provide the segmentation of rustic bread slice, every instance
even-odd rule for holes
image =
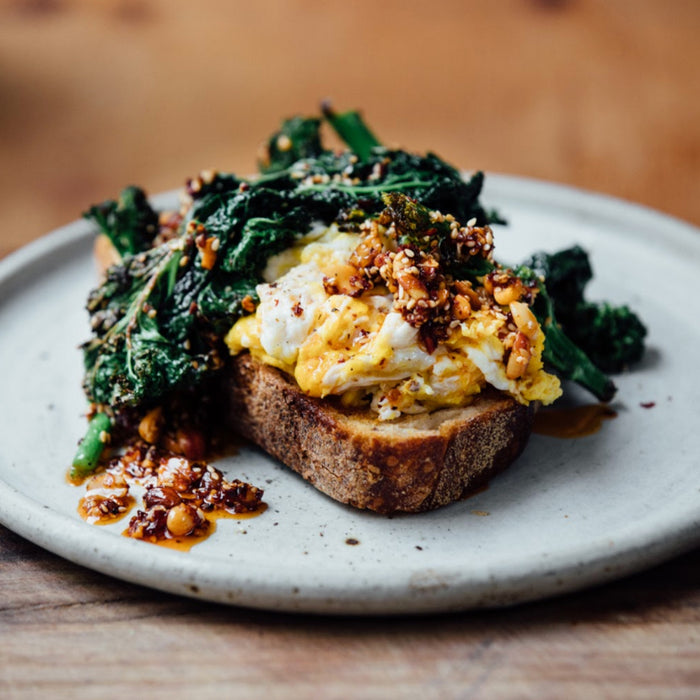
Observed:
[[[367,411],[346,409],[329,400],[310,397],[301,392],[294,381],[283,372],[259,362],[246,353],[232,359],[230,386],[232,429],[254,442],[332,498],[355,507],[384,513],[427,511],[460,499],[482,487],[489,478],[512,463],[525,447],[531,431],[534,410],[499,392],[484,392],[468,407],[443,409],[427,414],[405,416],[393,421],[381,422]]]

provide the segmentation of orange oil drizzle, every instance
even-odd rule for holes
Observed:
[[[601,403],[573,407],[551,408],[539,411],[535,417],[533,432],[542,435],[568,439],[582,437],[594,434],[601,429],[603,421],[616,417],[617,413],[606,404]]]
[[[126,507],[123,511],[115,514],[107,513],[98,518],[95,518],[88,515],[85,503],[85,497],[81,498],[78,504],[77,511],[83,520],[93,525],[105,525],[117,522],[127,516],[136,504],[135,498],[129,496],[125,496],[123,505]]]
[[[76,486],[77,487],[83,485],[92,474],[81,476],[72,476],[72,469],[69,468],[66,472],[65,477],[65,481],[72,486]]]
[[[206,518],[210,524],[206,532],[199,534],[194,534],[180,537],[144,539],[142,540],[166,548],[184,552],[189,551],[196,545],[209,538],[216,530],[216,521],[223,519],[241,520],[254,518],[262,514],[267,508],[267,504],[263,503],[256,511],[237,513],[233,513],[223,510],[217,510],[206,514]],[[128,537],[128,531],[124,531],[122,534]]]
[[[104,488],[108,492],[116,485],[116,489],[121,492],[126,491],[123,495],[109,495],[104,498],[115,502],[121,509],[116,513],[101,513],[100,500],[103,496],[99,493],[92,495],[88,492],[78,503],[77,511],[81,518],[90,524],[105,525],[118,522],[134,511],[138,501],[127,491],[133,486],[139,484],[142,477],[130,476],[126,468],[128,464],[138,463],[139,451],[137,447],[130,453],[128,449],[124,456],[115,464],[107,468],[105,464],[100,465],[93,473],[78,477],[72,476],[70,468],[66,473],[66,482],[77,487],[84,485],[90,486],[91,479],[97,479],[96,489]],[[268,506],[260,500],[255,510],[235,513],[219,508],[203,514],[207,524],[197,528],[194,534],[185,536],[171,536],[166,526],[166,535],[161,537],[149,537],[141,538],[129,533],[129,527],[121,534],[135,539],[140,539],[161,546],[182,551],[188,551],[195,545],[211,536],[216,530],[216,521],[220,519],[233,519],[238,521],[252,518],[264,513]],[[231,443],[225,454],[235,454],[238,450],[238,445]],[[180,495],[185,501],[193,495],[185,493]],[[100,482],[100,475],[107,476],[106,483]],[[155,474],[155,464],[148,467]],[[219,471],[219,478],[223,480],[223,476]],[[184,457],[180,459],[189,463]]]

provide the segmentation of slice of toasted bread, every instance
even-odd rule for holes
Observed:
[[[525,447],[531,431],[534,408],[524,406],[500,392],[485,392],[467,407],[442,409],[428,414],[406,415],[393,421],[381,422],[368,411],[346,409],[332,401],[306,396],[285,373],[243,354],[232,359],[230,384],[232,429],[254,442],[332,498],[355,507],[384,513],[425,511],[445,505],[468,495],[483,486],[489,478],[512,463]]]

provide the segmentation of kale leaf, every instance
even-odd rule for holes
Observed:
[[[285,170],[301,159],[314,158],[320,155],[324,150],[321,143],[320,132],[321,119],[317,118],[311,118],[296,116],[284,121],[279,131],[271,135],[266,143],[262,157],[258,164],[260,172],[265,173]]]
[[[85,370],[84,387],[89,398],[93,403],[107,405],[116,409],[125,405],[134,405],[161,395],[171,386],[180,386],[193,380],[195,372],[194,359],[183,347],[185,328],[178,338],[164,335],[159,315],[172,297],[176,277],[184,252],[181,247],[168,243],[135,256],[125,258],[124,264],[110,268],[103,284],[90,294],[88,308],[95,337],[83,346]]]
[[[593,274],[587,253],[578,245],[552,254],[538,253],[525,264],[545,277],[547,289],[552,302],[553,311],[562,329],[574,343],[580,347],[597,367],[608,373],[619,373],[641,359],[645,348],[644,342],[647,330],[637,315],[626,306],[614,306],[607,302],[590,302],[585,299],[585,289]]]
[[[487,212],[479,202],[484,180],[483,172],[476,172],[466,182],[457,170],[446,164],[433,154],[422,156],[407,153],[403,151],[375,148],[368,161],[345,164],[346,159],[329,154],[312,161],[301,161],[295,164],[296,173],[301,169],[309,173],[309,177],[301,181],[297,187],[297,193],[311,201],[338,203],[343,208],[359,207],[369,214],[375,214],[383,208],[383,194],[390,192],[399,192],[429,208],[453,214],[456,219],[465,222],[475,218],[479,225],[503,222],[494,212]],[[319,175],[322,179],[314,183],[313,175]]]
[[[193,209],[193,216],[185,223],[180,237],[137,255],[124,258],[123,264],[110,270],[104,283],[90,295],[88,306],[95,337],[84,345],[85,391],[92,402],[116,407],[154,403],[170,392],[192,387],[205,375],[221,366],[222,336],[243,313],[243,300],[249,295],[252,299],[263,268],[269,256],[289,246],[294,237],[308,228],[309,214],[298,208],[290,209],[275,191],[258,191],[250,195],[237,192],[206,195]],[[197,231],[200,225],[205,236],[218,238],[216,263],[210,270],[202,265],[196,239],[186,231]],[[270,217],[259,216],[266,212],[274,212]]]
[[[614,306],[607,302],[583,302],[578,307],[574,316],[564,316],[563,324],[573,341],[579,345],[599,368],[610,373],[619,373],[642,359],[645,349],[646,328],[637,315],[627,306]]]
[[[131,255],[148,249],[152,242],[158,230],[158,214],[151,206],[144,191],[140,188],[134,186],[130,186],[122,190],[117,201],[109,200],[93,206],[82,215],[87,219],[94,221],[98,226],[101,232],[108,236],[120,256]]]

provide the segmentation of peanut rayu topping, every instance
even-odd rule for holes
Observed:
[[[453,217],[429,209],[400,193],[384,194],[385,210],[348,230],[337,223],[323,230],[312,230],[291,248],[269,259],[264,275],[266,282],[255,287],[259,300],[255,313],[237,321],[225,339],[232,355],[247,350],[256,358],[292,374],[303,392],[316,397],[338,396],[345,405],[376,411],[379,420],[391,420],[401,415],[466,405],[489,384],[525,404],[536,400],[548,405],[562,393],[558,379],[543,370],[544,335],[530,307],[538,291],[537,281],[527,282],[493,260],[493,231],[472,219],[464,226]]]
[[[157,542],[176,538],[206,535],[210,529],[212,518],[225,514],[250,514],[261,511],[263,490],[238,480],[226,480],[221,471],[210,465],[140,443],[127,448],[123,455],[113,458],[104,469],[88,479],[86,483],[86,494],[80,501],[79,512],[88,522],[104,524],[122,516],[134,507],[136,500],[130,493],[134,489],[142,492],[142,505],[132,517],[124,534],[130,537]]]
[[[514,302],[532,303],[538,290],[534,283],[526,284],[511,271],[494,265],[493,258],[493,232],[489,226],[477,226],[474,218],[463,227],[453,216],[427,210],[403,195],[395,193],[384,196],[387,207],[377,219],[366,220],[360,227],[360,242],[353,252],[342,275],[323,279],[326,292],[358,296],[380,284],[384,285],[393,296],[393,306],[411,326],[420,329],[420,338],[428,352],[433,352],[438,343],[447,337],[449,324],[467,319],[473,311],[489,307],[500,311]],[[482,277],[481,286],[470,280],[456,279],[444,268],[466,266],[474,258],[480,258],[496,268]],[[510,336],[504,338],[507,350],[515,346],[518,329],[508,309]]]

